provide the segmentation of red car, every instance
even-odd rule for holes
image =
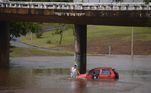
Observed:
[[[119,76],[117,72],[113,69],[111,68],[109,68],[105,67],[107,68],[103,67],[104,68],[100,67],[99,68],[95,68],[89,71],[87,72],[89,73],[83,74],[79,74],[81,75],[77,76],[77,79],[86,79],[90,80],[95,79],[106,79],[109,80],[107,79],[115,80],[119,78]]]

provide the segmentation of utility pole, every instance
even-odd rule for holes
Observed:
[[[134,39],[133,41],[134,35],[134,29],[132,25],[131,36],[131,55],[133,58],[134,53],[134,49],[133,51],[134,45]]]

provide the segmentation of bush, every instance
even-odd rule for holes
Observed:
[[[44,32],[39,32],[37,33],[36,34],[36,38],[41,38],[41,37],[43,33]]]
[[[45,43],[50,44],[52,43],[51,40],[46,40],[48,41]]]

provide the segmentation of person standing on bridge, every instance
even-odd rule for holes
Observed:
[[[70,72],[71,78],[75,79],[79,74],[80,74],[77,68],[77,65],[73,65],[75,66],[71,67],[70,71],[71,73]]]

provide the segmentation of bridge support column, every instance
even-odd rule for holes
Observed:
[[[82,74],[86,73],[86,64],[87,66],[86,61],[86,57],[87,43],[87,25],[75,24],[75,56],[76,58],[75,59],[78,66],[79,72]]]
[[[8,26],[8,22],[2,21],[0,21],[0,68],[4,68],[9,67],[9,35]]]

